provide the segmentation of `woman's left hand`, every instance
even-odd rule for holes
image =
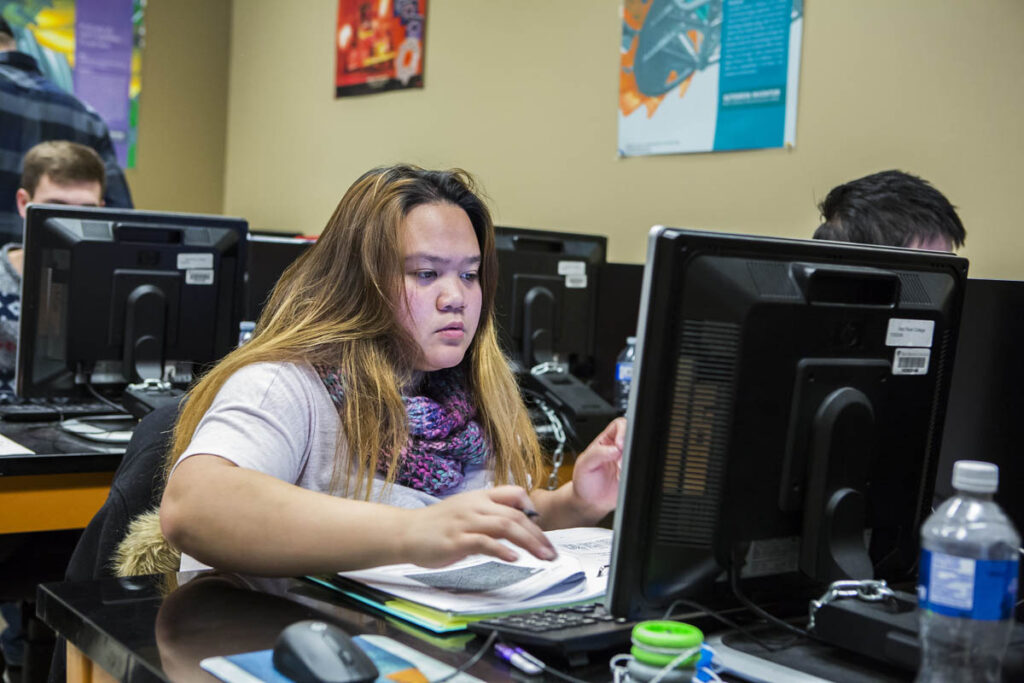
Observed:
[[[621,417],[613,420],[591,444],[576,458],[573,474],[573,494],[582,508],[599,519],[616,507],[623,449],[626,429],[626,419]]]

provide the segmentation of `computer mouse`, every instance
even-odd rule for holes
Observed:
[[[277,671],[298,683],[366,683],[377,679],[378,671],[373,662],[346,632],[336,626],[317,620],[306,620],[291,624],[282,631],[274,646],[272,660]]]

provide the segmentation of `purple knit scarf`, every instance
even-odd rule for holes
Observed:
[[[422,395],[403,397],[408,419],[409,439],[399,456],[395,482],[437,496],[463,483],[465,466],[480,464],[486,460],[489,450],[482,428],[475,418],[476,410],[457,370],[452,369],[427,373]],[[337,369],[317,367],[317,371],[335,405],[340,409],[344,401],[344,380]],[[390,462],[388,454],[382,453],[378,461],[378,471],[387,475]]]

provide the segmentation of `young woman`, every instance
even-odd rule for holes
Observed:
[[[515,382],[498,344],[493,315],[497,260],[491,218],[467,173],[396,166],[367,172],[345,194],[316,244],[283,273],[250,341],[226,357],[194,388],[177,426],[160,514],[162,532],[182,553],[182,570],[210,565],[226,570],[275,575],[331,572],[402,562],[439,567],[478,552],[512,561],[517,555],[501,538],[545,560],[555,555],[541,529],[593,524],[615,507],[625,422],[617,419],[577,458],[572,481],[553,491],[534,488],[542,479],[542,455]]]

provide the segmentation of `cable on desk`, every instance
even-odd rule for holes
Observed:
[[[587,683],[587,682],[560,671],[540,661],[544,672],[571,683]]]
[[[734,550],[732,561],[728,570],[730,585],[733,594],[739,602],[752,612],[765,620],[782,628],[794,634],[799,637],[777,649],[784,649],[791,646],[799,638],[807,638],[817,640],[814,635],[807,631],[799,628],[769,613],[761,607],[753,602],[742,593],[739,587],[739,575],[742,564]]]
[[[456,669],[442,677],[430,682],[431,683],[444,683],[465,672],[482,658],[490,648],[498,637],[498,631],[492,631],[491,633],[475,654],[468,660]]]
[[[111,407],[116,413],[130,414],[130,412],[123,406],[116,403],[101,395],[96,389],[91,382],[87,382],[86,387],[90,394],[99,401]]]
[[[544,672],[571,683],[586,683],[588,682],[570,675],[548,665],[537,657],[532,655],[528,655],[530,662],[536,665]],[[499,638],[503,644],[513,646],[500,638],[498,631],[492,631],[491,635]]]
[[[683,663],[687,659],[692,657],[700,652],[701,648],[698,646],[683,651],[665,665],[655,677],[651,679],[648,683],[659,683],[674,671],[676,667]]]
[[[684,606],[698,611],[718,621],[726,626],[743,634],[753,642],[767,651],[772,652],[786,649],[796,642],[798,638],[792,638],[780,644],[773,644],[757,636],[748,628],[741,625],[717,611],[711,609],[697,602],[686,599],[678,599],[669,605],[662,619],[669,620],[675,620],[672,615],[678,605]]]
[[[544,672],[571,683],[587,683],[589,682],[577,678],[553,668],[546,664],[542,666]]]

